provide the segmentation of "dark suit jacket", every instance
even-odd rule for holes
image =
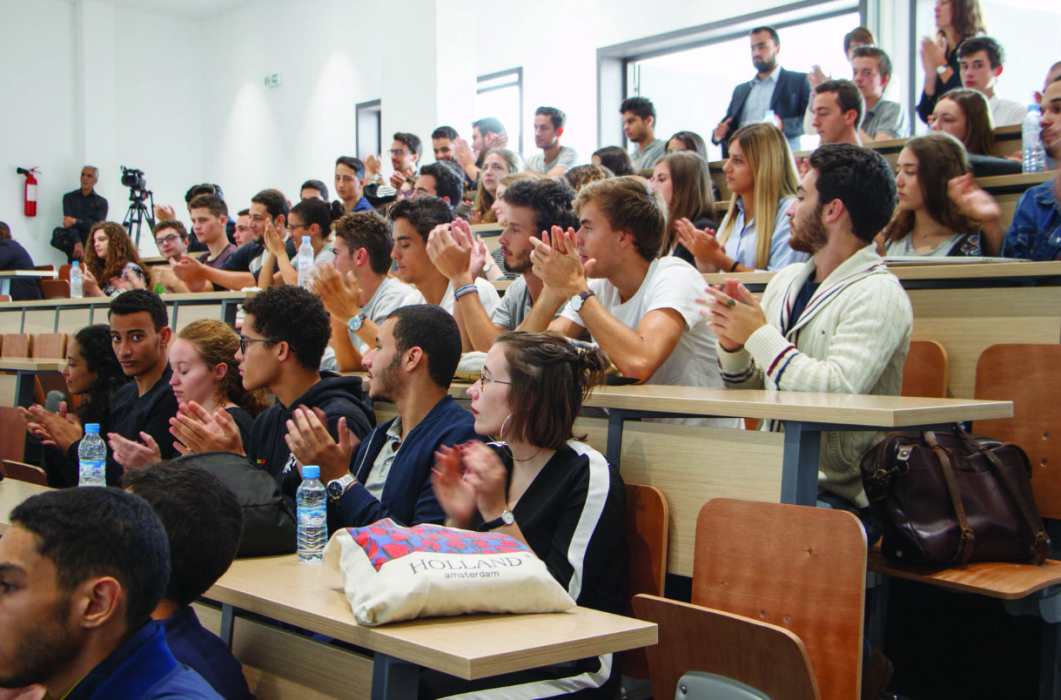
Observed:
[[[785,135],[789,140],[803,135],[803,119],[809,103],[811,90],[808,78],[805,73],[787,70],[782,67],[779,72],[770,107],[783,122]],[[740,122],[744,106],[751,89],[751,80],[740,84],[735,88],[725,118],[732,118],[725,137],[721,141],[723,157],[728,157],[728,143],[731,136],[737,129]]]

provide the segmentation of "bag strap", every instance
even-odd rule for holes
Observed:
[[[972,555],[975,544],[975,535],[969,524],[962,501],[949,455],[946,450],[939,445],[934,433],[926,430],[923,434],[924,440],[933,450],[938,458],[961,532],[957,552],[948,562],[958,562],[963,565],[967,564]]]
[[[960,425],[956,424],[956,429],[966,441],[972,445],[987,458],[989,464],[1011,499],[1017,506],[1035,539],[1034,546],[1034,557],[1033,561],[1035,565],[1042,565],[1050,553],[1049,538],[1041,521],[1031,510],[1019,487],[994,451],[985,448],[969,435]]]

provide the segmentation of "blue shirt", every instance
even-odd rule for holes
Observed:
[[[150,621],[127,642],[99,664],[68,693],[63,700],[160,700],[174,698],[189,700],[223,700],[198,673],[177,662],[167,644],[165,632],[157,622]]]
[[[754,270],[756,266],[757,236],[757,223],[753,219],[749,224],[746,220],[743,199],[737,198],[737,212],[733,226],[724,245],[726,255],[735,261]],[[766,269],[770,271],[776,271],[796,262],[804,262],[808,255],[793,250],[789,245],[790,231],[790,220],[786,212],[795,200],[791,198],[779,201],[771,244],[769,260]]]
[[[777,77],[780,71],[780,64],[775,64],[774,70],[763,80],[759,80],[758,76],[750,81],[751,88],[742,110],[740,126],[763,122],[766,111],[770,109],[773,94],[777,84]]]
[[[1003,253],[1004,257],[1025,258],[1037,261],[1048,261],[1061,259],[1061,209],[1056,194],[1057,180],[1052,180],[1029,189],[1020,198],[1009,231],[1004,239]]]
[[[242,671],[242,666],[222,640],[202,626],[193,608],[187,606],[171,617],[161,621],[169,648],[177,661],[191,668],[204,678],[214,690],[226,700],[254,700]]]
[[[370,211],[376,211],[367,198],[363,195],[358,201],[353,208],[353,212]]]

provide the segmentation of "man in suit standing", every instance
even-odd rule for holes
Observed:
[[[803,133],[803,117],[810,100],[810,85],[806,73],[789,71],[781,67],[777,59],[780,48],[779,36],[772,27],[756,27],[750,34],[753,67],[759,72],[755,78],[736,87],[725,117],[712,134],[713,143],[722,146],[723,157],[728,157],[728,142],[731,135],[742,126],[763,121],[768,110],[773,110],[775,124],[785,135],[793,151],[799,150],[799,138]]]

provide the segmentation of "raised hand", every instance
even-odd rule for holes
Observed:
[[[477,507],[484,520],[488,521],[500,517],[503,511],[508,509],[508,497],[507,492],[508,472],[495,452],[479,441],[473,441],[460,446],[461,461],[466,470],[465,480],[475,488]]]
[[[470,229],[465,233],[455,221],[453,224],[442,224],[434,228],[429,235],[427,245],[428,256],[439,271],[458,286],[474,283],[470,273],[472,254],[472,246]]]
[[[707,296],[696,299],[697,303],[704,307],[699,313],[707,320],[705,324],[713,330],[720,344],[724,349],[732,352],[741,348],[752,334],[768,322],[758,300],[743,284],[730,284],[735,281],[727,280],[727,287],[736,291],[737,297],[728,295],[719,288],[709,287],[705,290]]]
[[[212,451],[223,451],[236,453],[241,455],[245,454],[239,430],[234,420],[223,408],[211,414],[195,401],[180,404],[177,415],[170,419],[170,433],[180,442],[173,445],[182,454],[202,453]]]
[[[592,259],[583,262],[579,253],[575,230],[569,228],[566,233],[554,227],[551,237],[543,231],[542,241],[531,237],[531,242],[534,247],[530,257],[533,265],[533,272],[544,282],[545,286],[554,290],[565,298],[570,298],[588,289],[587,273],[596,262]]]
[[[732,121],[732,118],[727,118],[718,125],[714,131],[714,140],[717,142],[721,142],[725,137],[729,129],[729,127]]]
[[[154,212],[157,220],[160,221],[170,219],[175,219],[176,215],[174,207],[166,205],[155,205]]]
[[[380,173],[381,169],[381,156],[378,154],[369,154],[364,160],[363,162],[365,166],[366,173],[366,177],[371,177]]]
[[[477,157],[467,142],[463,139],[459,137],[453,141],[454,151],[454,157],[457,163],[464,169],[475,166]]]
[[[315,407],[312,411],[304,407],[297,407],[292,412],[292,417],[286,423],[288,432],[285,437],[288,447],[301,465],[319,465],[321,482],[325,483],[340,478],[349,472],[351,460],[362,441],[348,428],[345,417],[339,419],[337,425],[338,443],[327,430],[327,418],[321,409]]]
[[[694,257],[718,267],[716,261],[723,248],[716,238],[714,230],[697,230],[690,220],[684,217],[676,222],[675,227],[680,242]]]
[[[159,447],[153,438],[146,432],[141,432],[139,437],[143,440],[143,444],[129,440],[116,433],[108,433],[108,442],[114,458],[125,470],[142,468],[155,463],[161,460],[161,455]]]
[[[347,273],[345,281],[336,268],[330,264],[322,264],[317,267],[313,274],[313,289],[320,297],[328,313],[346,323],[352,318],[361,313],[360,299],[361,291],[356,278],[351,271]]]
[[[447,516],[458,527],[466,528],[477,510],[477,492],[474,486],[464,479],[464,469],[462,465],[460,446],[456,448],[440,445],[440,449],[435,454],[435,464],[432,470],[432,487],[437,499]]]

